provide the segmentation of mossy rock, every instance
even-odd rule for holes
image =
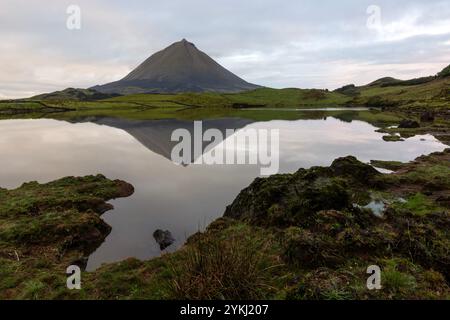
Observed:
[[[361,190],[360,186],[378,182],[376,178],[381,174],[371,166],[360,162],[352,156],[335,159],[330,167],[313,167],[307,170],[301,169],[294,174],[278,175],[267,178],[258,178],[247,188],[242,191],[231,205],[227,207],[224,215],[228,217],[245,220],[258,225],[276,225],[280,226],[300,223],[314,219],[313,215],[317,212],[323,210],[339,210],[350,208],[353,200],[366,197],[366,192]],[[279,216],[278,212],[285,212]]]

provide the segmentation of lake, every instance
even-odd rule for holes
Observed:
[[[87,270],[93,270],[102,264],[132,257],[144,259],[160,255],[161,251],[152,234],[157,229],[170,230],[177,241],[168,250],[173,251],[183,244],[187,237],[204,228],[212,221],[220,216],[241,190],[250,184],[260,173],[259,165],[176,165],[170,159],[170,153],[175,143],[170,140],[171,132],[177,128],[193,129],[193,121],[171,120],[138,121],[108,118],[91,118],[70,122],[47,119],[29,120],[0,120],[0,187],[15,188],[28,181],[48,182],[66,176],[80,176],[101,173],[112,179],[122,179],[134,185],[136,191],[131,197],[111,201],[115,209],[104,214],[103,219],[112,226],[112,231],[105,241],[89,258]],[[360,161],[385,160],[410,161],[420,155],[442,150],[447,147],[430,135],[416,136],[401,142],[386,142],[382,140],[383,134],[374,131],[378,129],[369,123],[358,121],[346,122],[330,117],[322,119],[308,120],[254,122],[250,120],[229,118],[203,121],[203,128],[232,129],[280,129],[280,173],[293,172],[302,167],[307,168],[317,165],[329,166],[335,158],[354,154]],[[244,152],[242,146],[236,145],[237,152]],[[225,148],[221,143],[213,148]]]

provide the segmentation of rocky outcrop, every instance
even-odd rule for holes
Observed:
[[[267,178],[258,178],[247,188],[242,191],[231,205],[226,208],[225,216],[249,221],[261,225],[288,225],[300,221],[308,220],[315,213],[322,210],[339,210],[351,208],[351,204],[359,197],[367,196],[363,191],[359,190],[359,186],[377,183],[376,177],[381,174],[371,166],[360,162],[352,156],[336,159],[330,167],[314,167],[307,170],[301,169],[294,174],[278,175]]]

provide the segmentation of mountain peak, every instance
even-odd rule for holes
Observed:
[[[181,41],[173,43],[171,46],[175,45],[176,47],[176,45],[189,46],[193,46],[195,49],[195,44],[191,42],[190,42],[184,38]]]
[[[162,50],[152,55],[121,80],[92,88],[98,91],[106,93],[132,94],[137,93],[165,93],[188,92],[237,92],[250,90],[258,88],[259,86],[249,83],[224,68],[205,53],[201,51],[192,43],[183,38],[181,41],[174,43]]]

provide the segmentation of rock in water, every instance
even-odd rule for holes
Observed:
[[[159,245],[161,250],[163,250],[165,249],[174,243],[175,240],[172,235],[170,231],[167,230],[165,231],[158,229],[153,233],[153,236],[155,240]]]

